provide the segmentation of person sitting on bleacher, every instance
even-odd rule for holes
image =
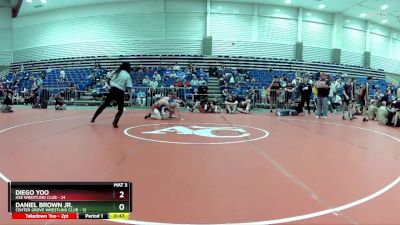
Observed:
[[[190,85],[193,86],[199,86],[199,79],[198,81],[197,76],[194,76],[192,80],[190,81]]]
[[[207,84],[207,83],[202,76],[201,78],[200,76],[199,85],[203,85],[206,86]]]
[[[11,113],[13,112],[12,105],[12,100],[13,92],[11,90],[7,90],[6,93],[6,97],[3,102],[3,106],[1,108],[1,112],[4,113]]]
[[[158,82],[160,82],[162,79],[160,74],[156,71],[155,70],[153,77],[154,80]]]
[[[66,110],[66,105],[64,100],[64,96],[65,96],[63,91],[62,91],[56,96],[55,100],[56,100],[55,106],[55,110]]]
[[[142,80],[142,84],[148,86],[151,80],[150,80],[148,76],[144,76],[146,77]]]

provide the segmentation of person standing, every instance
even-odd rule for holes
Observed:
[[[274,75],[273,80],[268,88],[269,95],[270,101],[270,111],[272,114],[274,108],[275,110],[277,107],[277,101],[279,93],[279,91],[281,87],[279,79],[276,75],[275,77]]]
[[[363,108],[363,113],[364,119],[363,117],[363,122],[367,122],[368,120],[367,115],[366,111],[367,112],[369,104],[370,99],[369,95],[370,91],[370,85],[372,81],[372,77],[368,77],[367,80],[367,82],[364,89],[363,96],[362,100],[363,99],[362,103],[364,107]]]
[[[328,98],[330,90],[330,82],[327,77],[326,74],[321,74],[319,81],[316,82],[316,87],[318,92],[317,95],[317,113],[316,118],[320,118],[321,116],[325,119],[327,118],[328,104]]]
[[[303,112],[303,108],[306,102],[307,106],[307,108],[308,114],[311,114],[310,109],[310,100],[312,92],[312,87],[309,81],[309,76],[308,78],[307,76],[303,78],[303,82],[299,84],[299,85],[298,89],[301,95],[301,101],[298,106],[297,110],[298,114],[302,113]]]
[[[348,78],[348,79],[345,85],[344,85],[342,93],[343,93],[342,110],[343,111],[342,118],[343,120],[347,119],[345,117],[346,107],[348,111],[348,118],[351,120],[355,119],[354,118],[352,112],[353,104],[355,100],[355,91],[354,84],[352,81],[352,79]]]
[[[110,91],[105,100],[97,110],[93,116],[91,122],[94,123],[96,119],[102,112],[106,107],[110,105],[111,101],[116,100],[118,107],[118,111],[116,115],[112,124],[114,128],[118,128],[118,123],[123,113],[124,103],[124,96],[125,90],[132,88],[132,80],[130,74],[131,65],[127,62],[123,62],[118,69],[108,74],[107,75],[107,80],[110,84]]]

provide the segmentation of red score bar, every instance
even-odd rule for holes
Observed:
[[[26,219],[24,220],[34,219],[36,220],[41,219],[46,220],[44,219],[61,220],[65,220],[78,219],[78,214],[76,213],[12,213],[12,219]]]

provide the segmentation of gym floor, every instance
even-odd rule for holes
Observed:
[[[342,121],[339,115],[333,115],[325,120],[318,120],[313,117],[278,117],[269,113],[257,113],[243,115],[184,113],[184,120],[175,119],[162,121],[144,120],[145,111],[135,110],[126,110],[120,122],[120,128],[114,129],[111,124],[116,110],[106,110],[93,125],[89,122],[94,110],[71,110],[61,111],[18,108],[15,113],[0,115],[0,194],[0,224],[77,224],[77,221],[11,221],[7,209],[7,181],[133,181],[133,210],[126,224],[147,224],[151,222],[174,224],[217,224],[244,223],[249,225],[268,224],[400,224],[400,129],[378,125],[374,120],[364,124],[361,119],[353,121]],[[84,221],[85,224],[116,224],[110,221]]]

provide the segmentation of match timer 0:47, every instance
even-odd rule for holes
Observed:
[[[129,219],[129,215],[132,211],[132,188],[133,186],[131,182],[12,182],[8,184],[8,200],[9,198],[8,210],[12,215],[12,219],[120,219]]]

